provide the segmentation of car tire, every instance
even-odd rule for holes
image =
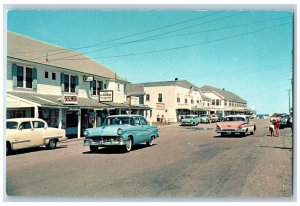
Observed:
[[[132,138],[129,138],[129,140],[127,144],[126,144],[124,148],[125,150],[125,152],[130,152],[132,148],[132,144],[133,146],[132,142]]]
[[[221,137],[225,137],[225,133],[221,133]]]
[[[153,144],[154,137],[152,137],[151,136],[150,141],[146,142],[147,147],[148,146],[152,146]]]
[[[90,145],[89,147],[91,152],[97,152],[98,150],[98,146],[94,146]]]
[[[241,134],[240,132],[240,137],[245,137],[246,136],[246,132],[242,132]]]
[[[249,134],[254,135],[255,133],[255,127],[254,127],[252,132]]]
[[[57,144],[57,143],[56,139],[50,139],[47,145],[46,146],[47,149],[55,149]]]
[[[9,142],[6,142],[6,155],[9,155],[10,154],[12,150],[11,151],[11,146]]]

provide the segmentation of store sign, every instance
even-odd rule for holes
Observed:
[[[63,104],[78,104],[77,99],[77,95],[73,95],[65,94],[63,98]]]
[[[139,97],[131,96],[130,99],[130,105],[133,106],[139,106]]]
[[[83,81],[85,82],[89,82],[94,80],[94,77],[92,76],[83,76]]]
[[[156,103],[156,109],[159,110],[164,110],[165,108],[165,104],[163,103]]]
[[[113,102],[113,91],[111,90],[106,90],[104,91],[100,91],[99,94],[99,102]]]

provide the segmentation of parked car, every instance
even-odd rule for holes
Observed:
[[[196,115],[184,115],[183,118],[182,118],[180,123],[182,124],[180,125],[198,125],[200,122],[200,118]]]
[[[94,152],[98,150],[99,147],[113,147],[118,146],[123,148],[126,152],[130,152],[133,146],[141,143],[145,143],[149,146],[152,146],[153,140],[159,137],[158,133],[158,129],[156,125],[149,125],[147,121],[143,116],[137,115],[113,115],[106,118],[102,127],[86,129],[83,133],[85,137],[84,144],[85,146],[89,146],[90,151]]]
[[[201,115],[200,118],[200,122],[203,123],[210,123],[210,119],[209,115],[205,114],[206,115]]]
[[[212,115],[211,116],[211,122],[218,122],[219,120],[219,119],[218,115],[214,114]]]
[[[215,132],[221,134],[221,136],[225,136],[227,134],[234,134],[238,133],[242,136],[246,136],[248,133],[253,134],[254,134],[256,129],[256,125],[245,115],[232,115],[228,116],[225,116],[222,122],[217,123]]]
[[[290,125],[290,116],[287,114],[282,114],[280,117],[280,127],[282,128],[291,126]]]
[[[64,129],[61,129],[48,127],[48,124],[44,120],[37,118],[17,118],[13,119],[8,119],[6,122],[6,155],[11,151],[25,148],[42,146],[45,145],[47,149],[55,149],[58,142],[66,140],[66,133]]]

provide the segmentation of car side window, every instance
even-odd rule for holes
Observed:
[[[143,125],[148,125],[148,124],[145,118],[140,117],[141,123]]]
[[[140,125],[140,121],[138,117],[134,117],[135,126],[136,125]]]
[[[31,125],[30,121],[26,122],[22,122],[19,127],[19,129],[31,129]]]
[[[33,121],[33,128],[44,128],[45,127],[45,123],[41,121]]]

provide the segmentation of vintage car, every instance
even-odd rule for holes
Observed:
[[[200,122],[200,118],[196,115],[184,115],[180,122],[181,125],[198,125]]]
[[[158,129],[156,125],[149,125],[147,121],[143,116],[137,115],[113,115],[106,118],[102,127],[86,129],[83,134],[85,135],[84,145],[90,147],[90,151],[94,152],[98,150],[99,147],[111,147],[118,146],[123,148],[126,152],[130,152],[133,145],[145,143],[149,146],[153,145],[153,140],[160,136],[158,134]]]
[[[49,149],[55,149],[58,142],[66,140],[66,133],[64,129],[61,129],[48,127],[48,124],[44,120],[37,118],[15,118],[13,119],[8,119],[6,122],[6,154],[14,150],[32,147],[36,147],[45,145]]]
[[[205,114],[206,115],[201,115],[200,118],[200,122],[203,123],[210,123],[210,119],[209,115]]]
[[[218,122],[219,120],[219,119],[218,115],[214,114],[212,114],[211,117],[211,122]]]
[[[225,116],[222,122],[217,123],[215,132],[221,134],[221,136],[225,136],[227,134],[235,134],[237,133],[241,135],[242,136],[246,136],[248,133],[253,134],[254,134],[256,129],[256,125],[252,122],[250,121],[248,116],[244,115],[231,115],[229,116]]]

